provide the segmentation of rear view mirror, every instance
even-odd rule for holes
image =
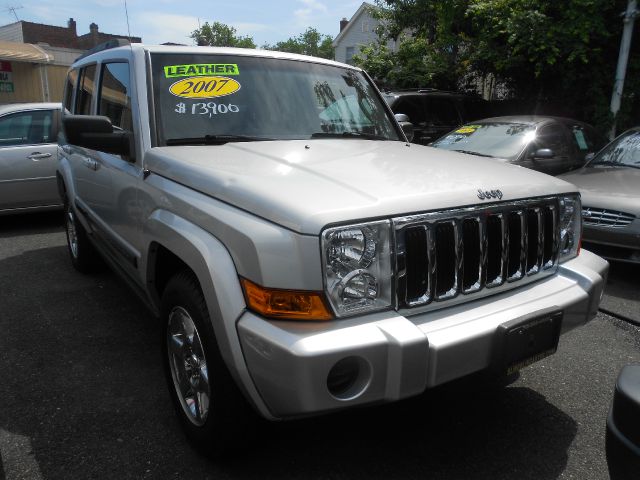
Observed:
[[[555,155],[553,151],[551,149],[547,148],[543,148],[536,150],[533,155],[533,158],[538,159],[549,159],[554,157]]]
[[[104,116],[74,115],[63,115],[63,126],[67,141],[70,144],[94,150],[106,152],[131,158],[133,157],[132,136],[130,132],[122,131],[114,131],[113,127],[109,118]]]
[[[414,133],[414,129],[413,125],[410,121],[409,117],[405,114],[398,113],[394,115],[395,119],[399,124],[407,138],[409,142],[413,141]]]

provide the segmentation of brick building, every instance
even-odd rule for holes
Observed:
[[[20,102],[61,101],[64,82],[68,68],[78,56],[86,50],[113,39],[126,39],[135,43],[141,43],[141,37],[131,37],[100,32],[97,24],[93,23],[89,26],[89,33],[77,36],[76,23],[71,17],[65,27],[20,21],[0,27],[0,104]]]
[[[100,32],[97,23],[91,23],[89,27],[89,33],[82,35],[77,34],[75,19],[70,18],[67,23],[67,27],[62,27],[23,21],[19,21],[8,25],[0,26],[0,41],[4,41],[35,44],[44,43],[54,47],[59,47],[86,50],[113,39],[126,39],[133,43],[141,43],[141,37],[132,37],[130,38],[126,35],[119,35]]]

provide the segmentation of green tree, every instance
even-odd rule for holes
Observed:
[[[264,49],[301,54],[330,59],[334,59],[334,50],[332,44],[332,37],[327,35],[321,34],[314,28],[308,27],[306,31],[296,37],[292,37],[284,41],[280,41],[273,45],[266,44],[262,46]]]
[[[622,26],[620,14],[625,9],[627,0],[573,0],[569,2],[546,0],[377,0],[376,14],[382,23],[378,42],[362,49],[356,60],[378,79],[393,86],[428,86],[455,90],[488,76],[507,86],[510,96],[517,100],[524,110],[534,111],[540,106],[546,106],[546,113],[568,114],[595,124],[605,131],[610,121],[608,108],[613,82]],[[622,107],[618,124],[621,128],[630,126],[640,114],[640,35],[636,34],[633,39]],[[390,38],[400,41],[397,52],[391,52],[383,46]]]
[[[190,36],[196,41],[197,45],[202,46],[230,47],[249,48],[257,48],[251,36],[240,36],[236,35],[237,31],[234,27],[218,22],[210,23],[206,22],[201,27],[193,31]]]

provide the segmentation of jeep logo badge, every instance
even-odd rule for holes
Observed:
[[[499,190],[494,190],[486,191],[479,189],[478,188],[478,193],[477,195],[479,199],[483,200],[493,198],[502,199],[503,195],[503,193]]]

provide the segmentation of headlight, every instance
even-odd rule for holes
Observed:
[[[385,221],[374,222],[327,229],[323,232],[321,243],[326,294],[337,316],[346,316],[364,312],[388,308],[391,304],[391,283],[392,279],[390,243],[390,221]]]
[[[559,261],[562,262],[568,260],[577,256],[579,252],[582,230],[581,202],[579,193],[560,197],[559,202],[560,235],[559,242]]]

